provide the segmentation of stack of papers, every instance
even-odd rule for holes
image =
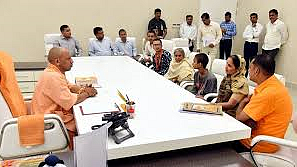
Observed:
[[[217,104],[204,104],[196,103],[186,102],[181,104],[181,110],[193,112],[209,113],[212,114],[223,115],[222,106]]]
[[[96,85],[98,84],[97,77],[93,76],[89,76],[91,77],[75,77],[75,84],[79,86],[83,86]]]

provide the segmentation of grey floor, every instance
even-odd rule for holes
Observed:
[[[287,86],[287,87],[292,98],[293,106],[293,111],[296,115],[297,113],[297,86],[294,86],[291,85]],[[292,125],[290,124],[286,134],[285,139],[294,140],[292,141],[297,141],[297,135],[294,131]]]

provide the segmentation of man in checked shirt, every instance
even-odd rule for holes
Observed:
[[[221,22],[220,26],[222,31],[222,38],[220,42],[220,59],[226,59],[231,55],[232,45],[232,39],[236,34],[236,24],[231,19],[231,14],[230,12],[226,12],[225,15],[225,21]]]

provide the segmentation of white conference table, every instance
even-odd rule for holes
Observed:
[[[125,141],[120,144],[116,144],[110,137],[108,140],[108,160],[140,155],[160,152],[192,147],[212,144],[242,139],[250,137],[251,129],[227,114],[222,116],[218,115],[190,113],[183,113],[179,111],[180,103],[188,101],[205,103],[202,99],[196,99],[194,95],[132,59],[125,56],[103,56],[99,57],[75,57],[72,69],[66,73],[66,78],[74,84],[75,76],[87,76],[94,75],[98,78],[99,84],[103,87],[98,89],[98,94],[96,98],[107,94],[113,97],[117,103],[121,102],[116,93],[117,88],[124,94],[128,94],[129,98],[136,103],[135,119],[129,119],[128,123],[135,136]],[[90,107],[95,108],[100,106],[100,102],[96,104],[91,104],[86,101],[74,106],[74,112],[78,133],[81,134],[91,132],[91,126],[101,124],[102,114],[88,115],[82,115],[79,106],[91,105]]]

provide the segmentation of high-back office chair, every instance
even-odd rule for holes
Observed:
[[[162,49],[163,49],[171,53],[172,53],[173,49],[175,46],[174,47],[174,42],[170,40],[161,39],[162,43]]]
[[[221,82],[226,74],[225,72],[226,60],[220,59],[214,59],[211,67],[211,71],[215,76],[217,79],[217,92],[219,91],[219,89]],[[215,102],[216,100],[215,96],[216,98],[218,95],[218,93],[210,93],[204,96],[204,98],[207,102],[208,99],[212,99],[211,102]]]
[[[218,88],[220,84],[226,74],[225,69],[226,64],[226,60],[218,59],[214,59],[211,67],[211,72],[215,75],[217,79],[218,86]]]
[[[44,39],[45,51],[45,55],[47,58],[50,49],[54,47],[54,43],[55,45],[59,39],[61,34],[44,34]]]
[[[251,148],[255,147],[258,143],[262,142],[266,142],[275,144],[280,146],[280,149],[275,153],[271,154],[254,152],[251,149],[251,152],[246,152],[240,154],[244,157],[244,158],[248,160],[256,166],[278,167],[284,166],[287,167],[296,167],[297,165],[297,160],[296,156],[297,150],[297,142],[279,138],[268,136],[263,135],[259,135],[252,139],[251,146]],[[293,113],[291,122],[293,126],[295,132],[297,133],[297,114]]]
[[[17,117],[25,115],[30,112],[25,109],[21,104],[24,105],[20,90],[18,87],[14,71],[14,68],[12,60],[8,55],[2,53],[1,56],[0,66],[1,68],[1,82],[0,105],[0,126],[1,130],[0,135],[0,159],[11,159],[49,153],[50,152],[62,150],[67,149],[69,143],[69,139],[67,131],[61,119],[58,115],[48,114],[44,115],[44,122],[45,126],[44,135],[44,144],[40,145],[33,146],[27,147],[21,147],[19,140],[19,134],[17,121]],[[19,101],[20,103],[15,102]]]
[[[189,40],[188,39],[180,38],[172,38],[174,39],[170,39],[174,42],[175,47],[190,47],[188,46],[189,44]]]

